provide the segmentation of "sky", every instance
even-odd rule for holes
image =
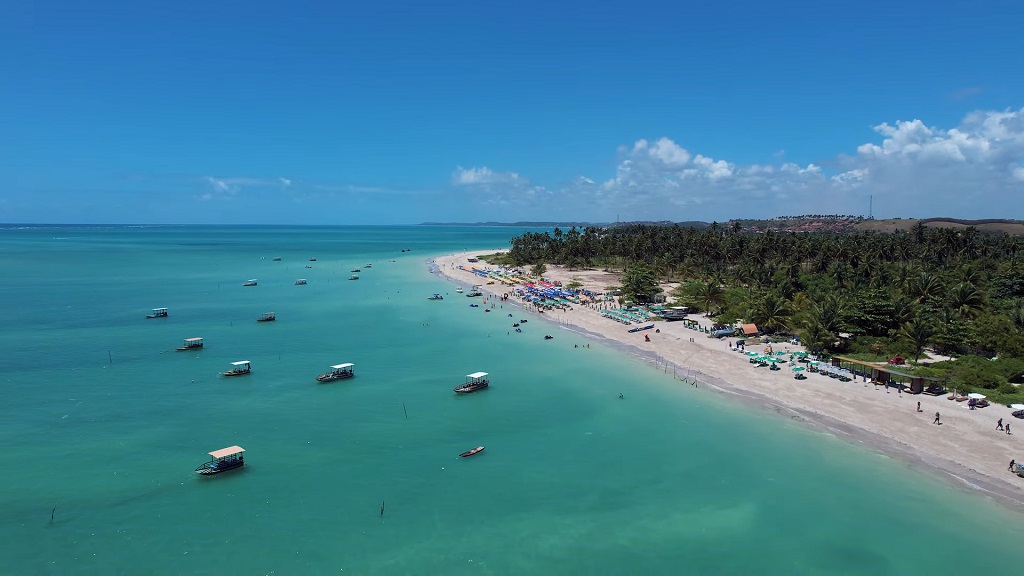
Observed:
[[[225,0],[160,3],[3,0],[0,21],[0,223],[272,224],[413,224],[422,222],[699,220],[710,221],[806,214],[849,214],[898,217],[1024,218],[1024,1],[764,1],[675,2],[479,1],[270,2]]]

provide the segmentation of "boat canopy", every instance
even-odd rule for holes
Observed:
[[[244,453],[242,452],[246,451],[241,447],[236,445],[207,453],[212,457],[216,459],[222,458],[236,454]]]
[[[155,308],[151,310],[154,312],[164,312],[168,310],[168,308]]]
[[[239,366],[246,365],[250,364],[250,361],[246,360],[242,360],[244,361],[238,361],[230,363],[235,366]]]
[[[204,338],[200,337],[196,337],[192,338],[186,338],[184,341],[187,343],[198,342],[202,342]]]
[[[248,282],[256,282],[259,280],[254,278],[253,279],[249,279]]]
[[[472,378],[476,379],[483,378],[489,375],[485,372],[477,372],[475,373],[469,374],[468,373],[467,378]]]
[[[355,365],[352,363],[345,363],[336,365],[329,366],[333,369],[340,370],[353,367]]]

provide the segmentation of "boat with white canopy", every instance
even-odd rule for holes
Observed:
[[[464,383],[454,388],[454,392],[461,394],[468,394],[488,387],[489,385],[488,373],[484,372],[475,372],[477,373],[468,374]]]
[[[230,370],[221,374],[226,377],[244,375],[250,374],[251,370],[250,361],[246,360],[233,362],[230,364],[234,367]]]
[[[207,453],[212,457],[210,461],[203,464],[196,468],[195,472],[201,475],[213,475],[239,468],[244,467],[244,458],[243,453],[246,451],[241,447],[236,445]]]
[[[204,342],[202,337],[185,338],[182,346],[177,348],[178,351],[198,350],[204,348]]]
[[[153,308],[150,314],[146,315],[146,319],[159,318],[164,318],[168,317],[168,308]]]
[[[320,375],[317,377],[317,381],[321,383],[350,378],[354,377],[354,363],[344,363],[330,366],[331,371]]]

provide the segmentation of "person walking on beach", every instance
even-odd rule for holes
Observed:
[[[1005,431],[1007,435],[1011,435],[1010,428],[1010,423],[1006,423],[1005,427]]]
[[[921,411],[922,413],[921,404],[920,402],[919,402],[917,402],[917,407],[916,411],[920,413]]]
[[[935,413],[935,418],[933,422],[933,424],[939,425],[940,423],[940,413],[938,412]]]
[[[1008,471],[1013,471],[1015,463],[1015,461],[1016,460],[1012,459],[1011,460],[1008,467]]]
[[[1003,422],[1003,418],[998,418],[996,430],[999,431],[1003,431],[1004,429]]]

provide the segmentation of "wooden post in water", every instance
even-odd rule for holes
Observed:
[[[403,403],[403,410],[405,414],[405,418],[408,419],[408,414],[407,409],[405,403]]]
[[[56,506],[54,506],[51,512],[50,524],[51,523],[53,523],[55,514]]]
[[[108,349],[108,358],[109,364],[113,365],[112,364],[112,356],[110,351]]]

